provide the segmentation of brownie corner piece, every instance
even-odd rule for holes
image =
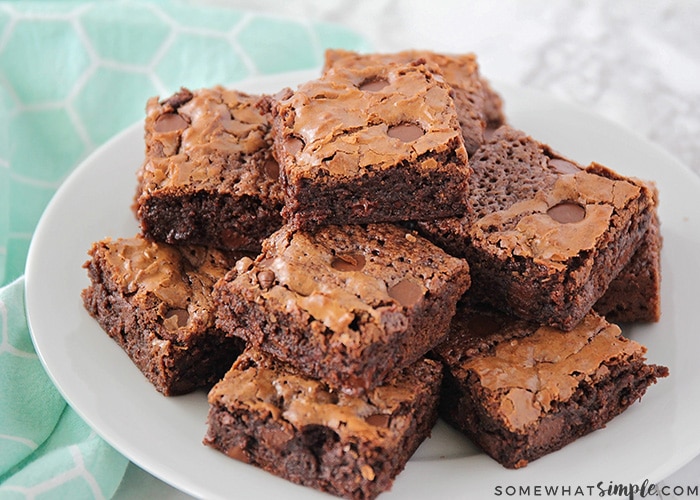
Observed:
[[[549,146],[510,126],[502,126],[471,159],[470,191],[473,211],[463,217],[418,223],[422,234],[454,254],[469,260],[474,285],[475,300],[487,303],[513,315],[566,330],[574,327],[603,295],[612,281],[630,261],[652,223],[656,207],[655,193],[647,182],[621,175],[606,167],[594,163],[585,168],[553,151]]]
[[[435,358],[443,363],[445,381],[441,395],[440,414],[445,420],[468,436],[490,456],[506,468],[520,468],[545,455],[560,449],[582,436],[601,428],[644,395],[648,387],[669,373],[667,367],[646,363],[646,347],[621,335],[620,328],[591,311],[573,330],[567,332],[506,316],[500,313],[460,308],[454,319],[449,339],[435,349]]]
[[[152,239],[172,244],[195,244],[258,252],[261,240],[281,226],[282,193],[279,184],[279,167],[272,153],[271,121],[267,96],[252,95],[219,86],[191,91],[185,88],[165,99],[154,97],[148,100],[145,121],[145,159],[137,173],[138,184],[133,206],[143,234]]]
[[[110,337],[124,350],[131,360],[158,391],[167,396],[183,394],[202,388],[210,388],[225,372],[243,348],[243,342],[237,338],[229,338],[215,327],[211,294],[214,283],[232,266],[239,255],[202,247],[185,245],[176,246],[150,241],[138,235],[131,238],[105,239],[94,243],[89,251],[90,258],[84,265],[91,283],[82,292],[83,306]]]
[[[212,388],[208,397],[210,407],[207,420],[207,430],[203,443],[233,458],[260,468],[292,482],[349,499],[372,499],[391,488],[393,482],[418,447],[429,435],[437,419],[437,405],[441,375],[441,365],[428,359],[422,359],[395,373],[381,386],[364,396],[352,396],[329,388],[323,381],[307,378],[289,366],[253,348],[248,348],[235,363],[223,379]]]
[[[285,201],[283,216],[295,228],[307,229],[326,224],[369,223],[389,222],[461,214],[468,210],[467,183],[470,172],[464,143],[449,87],[424,65],[382,64],[358,68],[332,68],[317,79],[307,82],[276,103],[273,122],[276,156],[279,162]]]
[[[254,261],[240,262],[239,269],[218,282],[214,291],[217,304],[217,325],[229,334],[240,336],[248,342],[294,366],[311,377],[322,379],[337,389],[351,392],[367,390],[378,385],[392,368],[405,366],[424,355],[445,337],[457,301],[470,285],[469,269],[466,261],[450,256],[423,238],[392,224],[367,224],[369,225],[324,226],[313,232],[295,231],[286,225],[263,243],[263,251]]]

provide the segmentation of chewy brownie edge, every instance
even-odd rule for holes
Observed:
[[[266,206],[260,199],[250,196],[233,197],[229,194],[206,191],[191,192],[152,194],[141,201],[138,212],[142,232],[152,239],[171,244],[192,244],[245,251],[256,252],[260,250],[261,241],[282,225],[281,206]]]
[[[423,220],[465,212],[468,208],[467,185],[463,177],[450,173],[458,170],[462,160],[454,153],[451,142],[445,151],[429,153],[417,158],[416,163],[443,164],[448,167],[442,170],[425,171],[417,175],[407,163],[398,163],[394,169],[367,174],[361,179],[334,179],[312,181],[302,178],[285,184],[287,203],[282,213],[290,227],[310,230],[321,225],[336,223],[364,223],[397,222],[413,218]]]
[[[613,323],[659,322],[661,315],[661,251],[663,239],[660,233],[660,221],[655,212],[650,227],[641,243],[629,262],[610,284],[605,293],[594,305],[594,310]]]

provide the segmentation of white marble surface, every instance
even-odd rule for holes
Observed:
[[[208,0],[213,3],[343,23],[362,33],[377,51],[391,51],[409,48],[423,48],[449,52],[474,52],[478,55],[482,72],[487,78],[509,84],[543,90],[561,99],[577,103],[639,134],[673,154],[700,176],[700,7],[700,2],[693,0],[619,0],[615,1],[487,0],[430,0],[364,0],[352,1],[300,0],[281,2],[270,0]],[[189,498],[131,465],[116,498]],[[696,460],[661,483],[670,487],[700,485],[700,458]],[[672,495],[657,498],[679,498]]]

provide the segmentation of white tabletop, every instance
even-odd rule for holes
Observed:
[[[341,23],[353,28],[366,37],[377,52],[416,48],[448,52],[473,52],[477,54],[483,75],[494,81],[542,90],[561,99],[579,104],[635,132],[668,151],[700,176],[700,25],[700,2],[693,0],[620,0],[613,2],[602,0],[581,1],[519,0],[358,0],[354,1],[304,0],[281,2],[270,0],[209,1],[214,3]],[[131,465],[116,498],[190,498]],[[696,459],[661,483],[668,495],[660,495],[654,498],[673,498],[673,488],[700,485],[700,459]]]

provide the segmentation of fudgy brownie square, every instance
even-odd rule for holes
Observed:
[[[317,79],[280,93],[274,106],[273,119],[275,154],[279,163],[285,202],[283,214],[287,223],[296,229],[310,229],[325,224],[351,224],[374,223],[461,215],[468,210],[468,178],[471,171],[450,89],[442,77],[436,76],[437,67],[429,68],[422,64],[384,64],[355,68],[332,68]]]
[[[363,396],[353,396],[335,391],[323,382],[307,378],[296,370],[253,348],[248,348],[225,376],[209,393],[208,428],[204,443],[234,458],[261,468],[293,482],[349,499],[371,499],[391,488],[393,482],[418,447],[429,436],[436,419],[442,367],[434,361],[422,359],[401,370],[394,371],[385,383]]]
[[[90,259],[85,264],[91,285],[81,292],[85,307],[109,336],[115,340],[158,391],[168,396],[183,394],[199,388],[210,388],[230,367],[245,345],[240,339],[227,337],[215,327],[211,294],[214,283],[234,265],[238,255],[198,246],[176,246],[150,241],[139,235],[132,238],[107,239],[94,243],[89,251]]]
[[[623,337],[619,328],[592,311],[574,328],[567,332],[510,317],[491,311],[474,311],[459,305],[447,340],[434,350],[434,357],[443,363],[444,378],[439,415],[469,437],[489,455],[507,468],[521,468],[534,460],[559,449],[588,433],[601,428],[643,396],[649,386],[668,374],[667,367],[645,363],[646,348],[635,341]]]
[[[423,60],[430,64],[438,66],[445,81],[452,89],[452,94],[468,155],[473,154],[484,141],[484,133],[488,130],[494,130],[505,123],[502,100],[500,96],[480,73],[476,55],[472,53],[454,54],[445,54],[424,50],[409,50],[393,53],[380,53],[362,54],[341,49],[328,49],[325,54],[324,71],[337,67],[358,68],[380,64],[409,63]]]
[[[143,233],[152,239],[173,244],[195,244],[258,252],[262,240],[282,225],[281,211],[283,202],[279,181],[279,167],[272,154],[271,120],[265,96],[250,95],[218,86],[192,91],[184,89],[166,99],[151,98],[147,104],[145,124],[146,158],[138,173],[138,187],[135,199],[135,211]]]
[[[515,316],[567,330],[573,328],[603,295],[611,282],[630,261],[650,227],[656,210],[655,189],[649,183],[620,175],[596,163],[584,168],[554,152],[550,147],[537,141],[523,132],[506,125],[498,129],[470,160],[473,171],[470,181],[472,211],[462,218],[453,218],[417,223],[422,234],[454,255],[469,261],[473,284],[469,293],[474,302],[484,302]]]
[[[352,393],[358,393],[380,385],[391,369],[404,367],[420,358],[445,337],[457,301],[470,285],[468,266],[464,260],[452,257],[421,237],[391,224],[324,226],[313,232],[293,231],[287,225],[264,241],[262,253],[254,260],[242,258],[234,269],[214,286],[214,296],[217,303],[217,326],[229,334],[239,336],[249,343],[293,366],[309,377],[324,380],[330,387]]]

